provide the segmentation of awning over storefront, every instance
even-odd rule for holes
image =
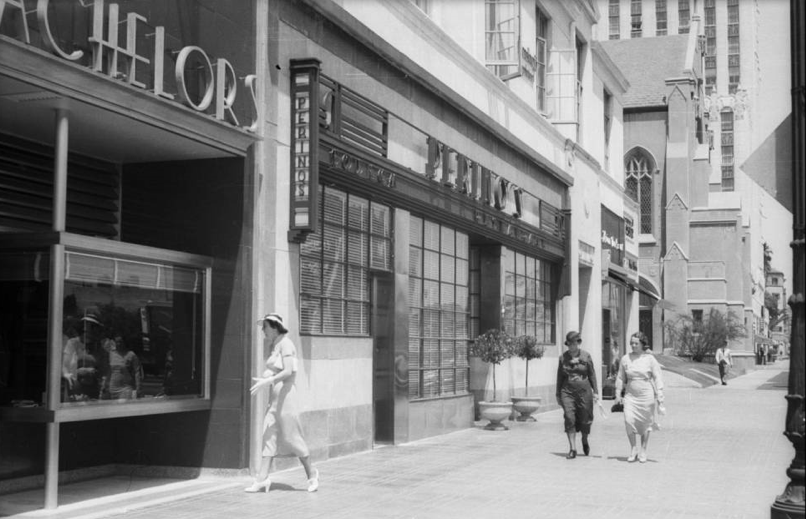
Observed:
[[[625,286],[631,290],[636,291],[649,297],[656,301],[660,301],[661,299],[659,292],[652,282],[639,274],[638,280],[636,280],[617,270],[610,268],[608,271],[608,277],[612,280]]]
[[[639,282],[637,288],[639,292],[657,301],[659,301],[661,298],[659,291],[651,281],[639,273]]]
[[[612,265],[608,270],[608,276],[610,280],[621,284],[625,286],[631,290],[637,290],[637,280],[630,277],[625,273],[619,270],[615,270]]]

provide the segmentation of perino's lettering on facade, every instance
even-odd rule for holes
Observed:
[[[425,169],[425,176],[457,191],[472,200],[494,208],[516,218],[521,218],[523,211],[523,190],[515,184],[473,161],[432,137],[427,137],[427,144],[428,154]]]

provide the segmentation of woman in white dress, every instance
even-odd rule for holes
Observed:
[[[647,449],[650,433],[655,423],[657,406],[664,402],[663,384],[660,365],[650,352],[647,337],[641,332],[637,332],[630,337],[631,352],[622,357],[616,381],[616,403],[623,403],[626,432],[631,448],[631,453],[627,461],[632,462],[637,460],[642,463],[647,462]],[[636,436],[640,436],[640,453],[637,449]]]
[[[296,456],[304,467],[308,481],[308,492],[317,491],[319,484],[319,472],[311,466],[308,448],[302,434],[302,429],[299,417],[300,411],[297,401],[295,382],[297,370],[297,357],[295,345],[287,336],[288,329],[284,325],[282,315],[270,313],[260,320],[265,339],[265,351],[270,351],[261,377],[253,377],[254,383],[250,390],[252,396],[265,387],[270,387],[269,403],[264,420],[262,460],[259,472],[252,485],[245,488],[245,492],[268,492],[271,485],[269,474],[273,457]]]

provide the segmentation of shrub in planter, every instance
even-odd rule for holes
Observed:
[[[469,351],[470,356],[479,358],[482,361],[493,365],[493,396],[492,401],[496,401],[496,384],[495,367],[505,360],[513,356],[514,352],[514,342],[512,338],[505,330],[495,329],[491,329],[478,336],[470,346]]]
[[[481,417],[490,421],[484,429],[493,430],[508,429],[500,422],[511,414],[512,402],[498,402],[496,398],[496,366],[514,354],[514,342],[511,337],[505,330],[491,329],[478,336],[469,348],[469,355],[477,358],[486,363],[492,364],[493,376],[493,391],[492,400],[479,402],[479,406]]]
[[[538,359],[543,357],[545,349],[542,345],[538,345],[536,337],[529,335],[523,335],[516,338],[515,341],[514,354],[525,361],[526,366],[525,373],[525,392],[528,397],[529,379],[529,372],[528,368],[530,360]]]
[[[517,418],[518,421],[536,421],[531,415],[538,410],[542,398],[528,395],[529,387],[529,361],[541,358],[544,354],[545,348],[537,343],[536,337],[529,335],[523,335],[515,338],[514,354],[525,361],[525,397],[512,397],[514,408],[521,414]]]

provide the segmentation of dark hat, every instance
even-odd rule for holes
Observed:
[[[287,333],[288,329],[284,326],[283,318],[280,314],[276,313],[270,313],[265,315],[262,319],[258,321],[259,325],[266,321],[271,321],[275,323],[278,330],[282,333]]]
[[[565,344],[567,345],[572,342],[582,341],[581,335],[576,331],[571,331],[566,334]]]

